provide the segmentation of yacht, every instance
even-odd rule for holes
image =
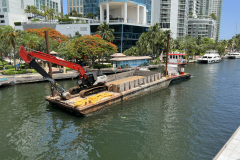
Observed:
[[[229,59],[239,59],[240,57],[240,53],[238,52],[232,52],[234,53],[229,53],[227,57]],[[226,56],[225,57],[226,59]]]
[[[203,56],[202,58],[198,58],[197,61],[199,63],[217,63],[221,61],[221,60],[220,56],[216,50],[210,50],[206,51],[206,52]]]

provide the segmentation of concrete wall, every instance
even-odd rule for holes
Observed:
[[[70,24],[62,25],[56,24],[52,24],[48,23],[50,24],[22,24],[22,26],[15,26],[15,29],[26,30],[29,28],[29,29],[33,29],[46,27],[50,27],[54,29],[55,29],[61,33],[61,34],[66,35],[68,36],[69,34],[73,36],[75,35],[75,32],[79,31],[80,34],[85,35],[90,35],[90,25],[88,24]]]
[[[37,29],[47,27],[52,27],[50,28],[56,29],[56,25],[58,24],[54,23],[56,24],[52,23],[36,23],[32,24],[22,24],[24,30],[31,29]]]
[[[9,25],[13,27],[14,26],[14,22],[27,22],[28,19],[26,15],[22,15],[11,13],[5,13],[4,15],[5,25]]]
[[[90,25],[88,24],[68,24],[64,25],[58,25],[56,26],[56,30],[60,32],[60,33],[64,35],[69,35],[70,33],[73,37],[75,34],[75,32],[79,31],[80,34],[85,35],[90,35]],[[87,30],[84,30],[85,29]]]
[[[122,8],[117,8],[113,9],[109,9],[110,13],[110,14],[112,17],[113,18],[124,18],[124,16],[122,14]]]

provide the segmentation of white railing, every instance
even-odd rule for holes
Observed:
[[[48,23],[53,24],[65,25],[68,24],[100,24],[104,22],[107,22],[107,20],[80,20],[78,21],[71,21],[67,22],[49,21],[33,21],[35,22],[30,21],[26,22],[22,22],[22,24],[50,24]],[[126,24],[130,24],[143,25],[151,26],[151,23],[147,23],[139,22],[128,20],[126,23]],[[118,20],[109,20],[109,24],[115,24],[119,23],[120,24],[125,23],[124,21],[125,20],[120,19]]]

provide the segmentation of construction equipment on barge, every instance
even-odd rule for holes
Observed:
[[[103,74],[98,74],[95,72],[90,72],[86,73],[84,69],[80,65],[60,59],[54,56],[38,51],[33,50],[26,47],[21,46],[19,50],[20,57],[33,68],[40,74],[42,75],[44,79],[49,81],[54,87],[58,92],[60,97],[64,99],[68,99],[72,98],[70,94],[75,94],[79,93],[80,96],[83,97],[106,90],[106,88],[105,84],[107,81],[107,76]],[[78,86],[73,87],[69,89],[69,94],[40,66],[37,63],[34,58],[36,58],[50,62],[58,65],[67,67],[75,70],[78,71],[79,75]],[[25,49],[31,50],[29,51],[31,52],[26,51]]]

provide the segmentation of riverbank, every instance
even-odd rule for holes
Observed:
[[[43,79],[42,75],[41,75],[37,73],[30,73],[26,74],[10,75],[1,75],[0,73],[0,86],[5,86],[18,84],[31,83],[35,82],[48,81]],[[53,77],[55,80],[70,79],[76,78],[78,75],[79,74],[75,71],[69,71],[66,73],[55,73],[54,72]]]

